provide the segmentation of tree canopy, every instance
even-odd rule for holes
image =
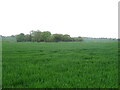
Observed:
[[[73,37],[75,38],[71,37],[69,36],[71,35],[65,34],[66,35],[60,34],[50,34],[52,33],[48,31],[44,31],[42,32],[39,30],[35,31],[33,30],[29,32],[31,33],[30,34],[26,34],[26,35],[23,33],[19,33],[21,34],[16,35],[17,42],[58,42],[62,41],[66,42],[71,41],[83,41],[83,38],[79,36],[80,37]]]

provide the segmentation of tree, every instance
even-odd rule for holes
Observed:
[[[31,33],[31,37],[32,39],[30,40],[40,42],[47,41],[48,41],[48,40],[51,35],[52,34],[48,31],[46,31],[42,32],[38,30],[36,31],[31,31],[30,35]]]
[[[56,42],[54,40],[54,36],[52,34],[49,38],[48,37],[46,42]]]
[[[57,42],[62,41],[66,42],[71,41],[83,41],[83,38],[79,36],[80,37],[73,37],[75,38],[71,37],[69,36],[71,35],[65,34],[66,35],[60,34],[51,34],[51,32],[47,31],[42,32],[39,30],[35,31],[34,30],[30,31],[30,34],[26,34],[26,35],[23,33],[18,34],[20,35],[16,35],[17,42],[29,41],[38,42]]]
[[[25,37],[24,33],[20,33],[19,35],[16,35],[17,42],[20,42],[25,41]]]
[[[71,35],[66,34],[64,35],[63,36],[62,41],[72,41],[71,37],[69,36]]]
[[[61,34],[53,34],[53,38],[55,42],[62,41],[63,39],[63,35]]]
[[[78,36],[77,40],[78,38],[78,41],[83,41],[83,38],[80,36]]]
[[[25,35],[25,41],[31,41],[31,38],[29,34]]]
[[[11,37],[15,37],[15,35],[11,35]]]
[[[42,38],[41,36],[42,32],[38,30],[36,31],[32,31],[31,34],[32,41],[35,41],[40,42]]]
[[[49,37],[50,39],[51,33],[49,31],[46,31],[42,32],[42,40],[46,42],[47,40],[48,42]]]
[[[71,38],[71,41],[83,41],[83,38],[79,36],[80,37],[75,37]]]

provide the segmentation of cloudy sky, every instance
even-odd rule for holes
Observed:
[[[0,35],[4,35],[6,36],[10,35],[14,35],[18,34],[22,32],[26,34],[30,32],[28,31],[34,30],[49,31],[52,33],[57,33],[68,34],[72,36],[72,37],[76,36],[91,37],[110,37],[117,38],[118,36],[118,1],[120,0],[1,0],[0,3]]]

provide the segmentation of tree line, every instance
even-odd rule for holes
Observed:
[[[16,38],[17,42],[58,42],[62,41],[66,42],[71,41],[83,41],[83,38],[79,36],[80,37],[71,37],[70,35],[66,34],[62,35],[64,34],[50,34],[52,33],[48,31],[44,31],[42,32],[38,30],[36,31],[32,30],[31,32],[30,30],[30,34],[27,34],[21,33],[17,35],[16,34]]]

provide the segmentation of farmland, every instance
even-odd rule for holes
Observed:
[[[38,42],[40,43],[34,42],[18,42],[3,41],[2,48],[3,49],[2,53],[3,69],[2,67],[3,73],[3,78],[2,76],[3,82],[3,88],[117,88],[118,86],[118,46],[117,41],[111,40],[105,41],[93,41],[73,42]]]

